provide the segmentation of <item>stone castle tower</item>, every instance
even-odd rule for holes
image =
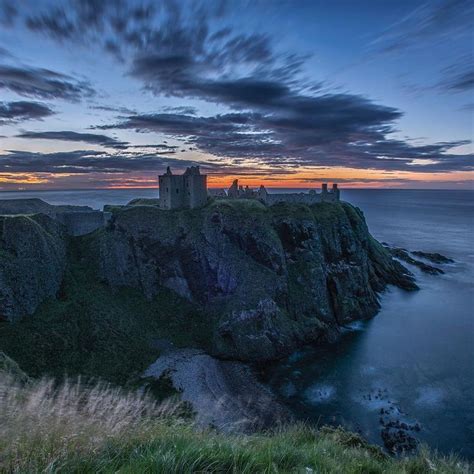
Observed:
[[[200,173],[199,166],[192,166],[187,168],[183,175],[173,175],[169,167],[164,175],[159,175],[159,190],[160,194],[159,198],[160,208],[165,209],[196,208],[204,205],[207,201],[207,176]]]

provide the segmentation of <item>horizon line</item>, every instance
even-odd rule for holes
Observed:
[[[4,190],[0,189],[0,193],[12,193],[35,192],[56,192],[79,191],[112,191],[135,190],[149,190],[154,189],[159,192],[159,187],[131,187],[81,188],[37,189],[30,189]],[[340,191],[349,190],[375,190],[398,191],[402,190],[411,191],[474,191],[474,188],[461,188],[457,187],[453,188],[416,188],[394,187],[339,187]],[[308,189],[314,189],[314,187],[293,187],[271,186],[265,186],[266,188],[273,189],[299,189],[303,190]],[[207,189],[226,189],[225,187],[219,186],[211,186]],[[343,183],[335,183],[339,186]]]

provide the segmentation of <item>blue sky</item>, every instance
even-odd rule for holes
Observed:
[[[0,0],[0,189],[155,186],[156,175],[169,165],[178,170],[197,162],[211,175],[210,183],[219,187],[237,176],[250,183],[303,188],[323,180],[335,180],[347,186],[378,187],[472,188],[473,170],[472,146],[474,98],[473,32],[474,6],[468,0],[399,1],[315,1],[132,1],[88,0],[56,1]]]

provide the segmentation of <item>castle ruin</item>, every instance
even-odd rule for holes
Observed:
[[[241,198],[248,199],[256,199],[267,205],[272,205],[281,202],[287,202],[307,204],[313,204],[321,202],[336,202],[340,200],[340,191],[336,183],[333,184],[331,190],[328,189],[328,184],[323,182],[321,193],[317,193],[313,188],[309,192],[287,193],[269,193],[262,184],[258,190],[254,190],[247,187],[239,186],[237,179],[233,181],[232,185],[227,192],[227,198],[232,199],[237,199]]]
[[[207,201],[208,196],[207,189],[207,176],[200,173],[199,166],[191,166],[186,169],[183,175],[173,175],[169,167],[164,175],[159,176],[159,204],[160,208],[165,209],[195,208],[203,206]]]
[[[308,192],[282,193],[269,193],[263,185],[256,190],[239,185],[237,178],[226,192],[224,189],[214,190],[207,190],[207,175],[201,174],[198,166],[191,166],[181,175],[174,175],[168,166],[165,174],[159,176],[159,208],[170,210],[170,209],[195,208],[205,205],[209,196],[218,199],[255,199],[266,205],[271,205],[282,202],[300,203],[309,205],[322,202],[338,202],[340,198],[340,192],[335,182],[330,190],[327,183],[322,183],[322,189],[319,194],[313,189]]]

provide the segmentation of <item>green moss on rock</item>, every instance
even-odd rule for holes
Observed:
[[[166,211],[152,205],[127,205],[115,213],[106,227],[84,237],[66,238],[56,223],[45,216],[7,218],[0,227],[1,250],[0,291],[4,281],[17,281],[22,289],[10,305],[19,313],[37,312],[18,323],[0,328],[0,346],[32,375],[46,373],[99,375],[107,380],[122,382],[137,374],[159,354],[153,343],[156,338],[168,338],[181,347],[200,347],[217,356],[249,361],[262,361],[281,357],[303,344],[313,342],[332,334],[338,326],[354,320],[373,316],[379,308],[378,293],[391,283],[407,289],[417,288],[411,277],[369,233],[362,212],[346,203],[307,205],[283,203],[268,207],[254,200],[217,200],[199,209]],[[55,275],[53,286],[42,289],[48,275]],[[30,293],[38,299],[26,311]]]

